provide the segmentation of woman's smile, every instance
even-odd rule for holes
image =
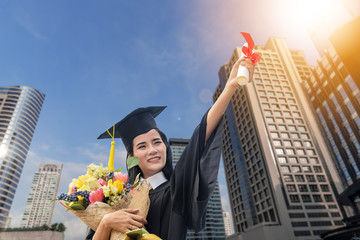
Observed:
[[[166,146],[162,140],[160,135],[158,131],[152,128],[149,132],[136,136],[133,141],[133,147],[134,145],[133,152],[134,156],[139,158],[140,162],[139,166],[142,171],[144,178],[148,178],[161,171],[165,165],[166,161]]]

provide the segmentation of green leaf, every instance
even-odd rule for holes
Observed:
[[[114,172],[121,172],[123,168],[123,167],[120,168],[115,170]]]
[[[53,201],[58,201],[57,197],[56,199],[51,200],[50,203],[55,202]]]
[[[139,229],[138,229],[130,231],[125,233],[125,235],[133,239],[139,239],[143,237],[145,235],[150,234],[143,228]]]
[[[85,210],[85,207],[81,204],[77,203],[73,203],[69,205],[69,208],[72,210]]]
[[[136,157],[131,157],[127,158],[127,166],[128,170],[132,168],[133,167],[137,166],[140,162],[140,159]]]

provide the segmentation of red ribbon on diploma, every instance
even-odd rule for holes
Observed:
[[[241,33],[245,39],[248,44],[247,48],[246,46],[243,46],[242,49],[243,54],[244,52],[245,58],[251,59],[252,63],[255,64],[260,61],[261,56],[259,54],[255,53],[253,53],[254,46],[254,42],[250,34],[245,32],[241,32]]]

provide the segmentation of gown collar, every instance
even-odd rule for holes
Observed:
[[[150,185],[153,188],[151,189],[155,189],[162,184],[167,181],[167,180],[163,172],[162,171],[158,173],[146,179],[146,180]]]

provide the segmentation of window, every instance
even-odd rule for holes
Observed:
[[[292,166],[292,172],[297,173],[301,172],[301,170],[299,166]]]
[[[324,195],[325,201],[328,202],[333,202],[334,201],[332,195]]]
[[[325,181],[325,176],[323,175],[318,175],[317,178],[319,182],[325,182],[326,180]]]
[[[305,153],[303,149],[298,149],[296,150],[297,154],[298,155],[305,155]]]
[[[306,222],[291,222],[293,228],[294,227],[307,227],[308,225],[308,223]]]
[[[311,200],[310,195],[301,195],[302,201],[306,203],[307,202],[311,202]]]
[[[319,192],[317,185],[309,185],[310,191],[313,192]]]
[[[306,175],[306,178],[308,182],[315,182],[315,179],[313,175]]]
[[[319,173],[323,172],[322,171],[321,166],[314,166],[313,169],[314,167],[314,172]]]
[[[284,154],[284,153],[283,149],[279,148],[276,148],[276,152],[279,156],[279,154]]]
[[[329,192],[329,186],[327,185],[320,185],[322,192]]]
[[[300,175],[295,175],[296,182],[305,182],[304,176]]]
[[[322,202],[322,200],[321,195],[313,195],[314,202]]]
[[[296,203],[300,202],[299,196],[297,195],[289,195],[290,199],[290,200],[292,203]]]
[[[289,138],[289,134],[287,133],[281,133],[281,137],[284,138]]]
[[[279,163],[283,164],[287,163],[286,158],[284,157],[278,157],[278,159]]]
[[[284,181],[287,182],[293,182],[293,179],[292,175],[284,175]]]
[[[305,218],[305,214],[303,213],[289,213],[289,217],[292,218]]]
[[[269,125],[269,129],[272,130],[276,130],[276,125]]]
[[[281,166],[282,173],[283,172],[287,173],[290,172],[290,170],[288,166]]]
[[[298,158],[300,159],[300,163],[303,164],[308,164],[308,162],[307,158],[303,157]]]
[[[294,155],[295,154],[293,149],[286,149],[286,154],[290,155]]]
[[[291,133],[291,137],[294,139],[298,139],[299,137],[300,136],[296,133]]]
[[[292,185],[287,185],[287,188],[288,192],[297,192],[296,187],[295,185],[291,184]]]
[[[274,138],[279,138],[279,134],[276,132],[271,132],[271,137]]]
[[[299,184],[298,187],[300,192],[308,192],[308,190],[307,185]]]
[[[310,159],[310,163],[313,164],[319,164],[319,160],[317,158],[311,157]]]

